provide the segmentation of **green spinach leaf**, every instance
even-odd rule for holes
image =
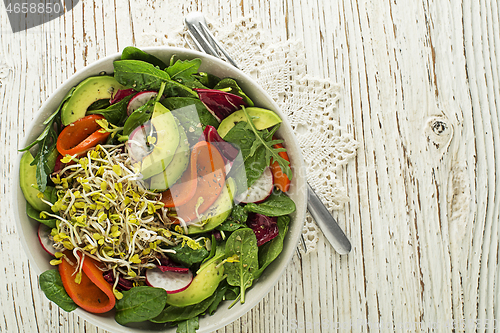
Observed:
[[[43,291],[48,299],[52,301],[65,311],[70,312],[74,310],[78,307],[70,297],[65,290],[59,273],[57,269],[52,269],[42,273],[39,278],[39,282],[41,290]]]
[[[178,323],[176,333],[196,333],[196,330],[199,329],[199,321],[198,316],[194,317]]]
[[[207,88],[212,89],[220,82],[220,78],[212,74],[204,72],[200,72],[196,74],[194,74],[194,76],[203,86]]]
[[[218,286],[218,287],[215,292],[214,295],[215,296],[213,301],[209,306],[206,311],[211,315],[213,315],[217,309],[219,305],[224,299],[224,298],[229,286],[225,280]]]
[[[136,60],[118,60],[114,62],[114,76],[117,81],[128,88],[132,88],[137,91],[150,90],[154,90],[158,91],[160,89],[162,82],[170,81],[170,76],[164,71],[147,62]]]
[[[288,226],[290,221],[290,216],[280,216],[277,221],[279,232],[278,236],[271,240],[271,241],[264,244],[259,248],[259,268],[254,274],[255,278],[260,277],[263,272],[269,264],[276,259],[281,252],[283,248],[283,242],[286,234],[288,230]]]
[[[213,88],[219,90],[226,92],[242,97],[244,102],[249,106],[254,106],[254,104],[252,100],[247,96],[239,86],[235,80],[231,78],[224,78]]]
[[[130,46],[123,49],[121,57],[122,60],[140,60],[151,64],[154,66],[158,67],[163,70],[168,66],[162,61],[156,57],[146,52],[135,47]]]
[[[237,262],[225,262],[224,265],[225,272],[227,275],[227,281],[231,286],[240,286],[241,303],[245,303],[245,292],[247,288],[251,287],[254,279],[254,272],[258,270],[258,250],[256,237],[253,231],[248,228],[242,228],[233,232],[226,242],[225,254],[226,258],[237,258]]]
[[[246,179],[247,183],[246,186],[239,186],[238,189],[242,188],[243,191],[254,183],[262,174],[265,168],[270,165],[270,161],[267,161],[266,154],[266,149],[263,145],[255,146],[255,144],[259,142],[252,130],[248,128],[247,122],[238,122],[224,137],[225,141],[232,143],[240,149],[243,159],[243,164],[238,164],[231,169],[231,174],[246,174]]]
[[[20,150],[21,152],[26,151],[38,144],[39,145],[37,154],[35,155],[31,165],[36,165],[36,175],[38,190],[43,193],[45,191],[47,184],[48,176],[53,170],[53,166],[50,166],[50,157],[56,147],[57,138],[59,134],[56,129],[61,128],[61,120],[60,111],[63,105],[72,95],[76,87],[73,87],[65,96],[57,108],[42,124],[46,126],[43,132],[28,146]]]
[[[127,105],[134,95],[129,95],[124,98],[118,102],[111,105],[103,109],[88,110],[86,114],[98,114],[104,116],[109,123],[117,126],[121,126],[127,117]]]
[[[205,312],[210,305],[214,300],[216,296],[215,292],[214,294],[199,303],[184,307],[168,306],[162,310],[160,314],[154,318],[149,320],[156,323],[177,322],[186,320],[197,316]]]
[[[26,212],[28,216],[29,217],[37,221],[46,225],[51,228],[55,228],[56,226],[56,221],[58,220],[51,218],[41,218],[40,215],[40,211],[39,211],[31,206],[27,201],[26,203]]]
[[[151,119],[154,110],[154,106],[155,100],[150,100],[145,104],[137,109],[127,118],[123,127],[123,135],[127,136],[131,134],[134,129],[144,124]]]
[[[134,287],[127,291],[123,291],[123,298],[117,301],[115,307],[115,320],[122,325],[133,322],[140,322],[152,319],[158,316],[165,307],[167,299],[167,294],[165,290],[160,288],[155,288],[147,286],[137,286],[139,287]]]
[[[216,228],[218,230],[231,232],[243,227],[246,227],[246,222],[248,214],[244,207],[239,205],[235,205],[232,211],[230,216],[222,223]]]
[[[188,60],[184,61],[180,60],[175,61],[175,63],[167,68],[166,67],[166,72],[170,75],[170,79],[190,87],[201,87],[195,83],[199,83],[193,75],[197,73],[199,68],[201,64],[201,59],[195,58],[196,59]]]
[[[179,244],[171,248],[177,252],[175,253],[166,253],[168,257],[176,262],[188,267],[191,267],[193,264],[200,263],[206,258],[208,257],[209,253],[205,246],[201,246],[201,248],[195,250],[184,244]]]
[[[250,212],[257,213],[268,216],[280,216],[287,215],[292,213],[296,210],[296,206],[293,200],[289,198],[286,194],[280,191],[276,191],[271,194],[264,202],[258,204],[252,203],[248,203],[244,208],[245,212]]]

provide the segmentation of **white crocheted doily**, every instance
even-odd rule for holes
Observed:
[[[307,75],[304,49],[300,43],[292,40],[281,41],[263,32],[259,25],[250,18],[246,18],[223,28],[209,22],[217,22],[207,18],[211,31],[243,71],[251,75],[275,100],[283,112],[287,115],[301,147],[307,167],[308,181],[322,199],[330,211],[341,209],[348,198],[344,186],[336,175],[340,168],[355,156],[358,144],[351,135],[344,130],[333,120],[339,98],[340,86],[328,79],[317,78]],[[184,28],[168,35],[154,32],[145,32],[138,41],[141,46],[166,45],[180,47],[192,47],[190,41]],[[308,253],[316,249],[319,230],[311,216],[307,214],[303,234]]]

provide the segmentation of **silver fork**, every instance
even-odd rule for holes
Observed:
[[[308,182],[307,184],[308,192],[308,210],[318,224],[326,238],[339,254],[345,254],[349,253],[351,249],[351,245],[344,233]],[[198,50],[227,61],[237,68],[237,64],[217,41],[208,28],[203,14],[200,12],[191,12],[186,16],[185,21],[188,28],[188,33]],[[307,246],[301,233],[301,243],[305,252],[307,252]],[[301,260],[301,254],[297,247],[297,254]],[[190,48],[194,48],[187,40],[186,41]]]

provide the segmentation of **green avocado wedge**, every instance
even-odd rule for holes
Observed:
[[[223,278],[224,269],[224,265],[220,264],[216,261],[210,261],[203,264],[202,265],[199,270],[199,274],[194,277],[190,285],[183,291],[176,293],[167,295],[167,304],[178,307],[185,307],[190,305],[197,304],[209,297],[214,293]]]
[[[270,110],[256,107],[247,107],[246,110],[250,117],[252,117],[253,123],[257,130],[262,130],[273,126],[282,122],[281,118],[274,112]],[[234,112],[226,118],[222,120],[217,130],[219,134],[222,138],[234,127],[236,123],[243,121],[247,121],[246,117],[242,109]]]
[[[166,169],[171,162],[179,145],[180,139],[179,129],[176,120],[170,111],[160,103],[156,101],[151,119],[151,123],[156,131],[156,141],[152,152],[141,160],[140,171],[144,179],[148,179]]]
[[[149,183],[149,189],[159,191],[164,191],[176,182],[182,175],[186,169],[189,163],[190,155],[190,151],[189,144],[186,133],[184,129],[177,120],[177,126],[179,133],[180,140],[172,160],[165,169],[160,173],[150,178]]]
[[[34,159],[30,151],[26,151],[21,158],[20,165],[20,186],[24,196],[28,203],[35,209],[39,211],[50,211],[50,206],[43,202],[38,196],[41,192],[37,188],[36,169],[36,165],[30,165]],[[48,187],[44,193],[45,198],[48,198],[48,193],[52,189]]]
[[[115,91],[122,89],[126,89],[113,77],[104,75],[100,76],[89,77],[77,85],[72,95],[69,99],[63,106],[61,110],[61,122],[66,126],[79,119],[83,118],[86,114],[88,107],[98,100],[106,99],[110,99]]]
[[[235,181],[231,178],[227,178],[225,186],[216,201],[200,216],[203,226],[199,227],[194,225],[188,225],[188,234],[195,234],[210,231],[218,226],[228,218],[231,213],[233,205],[233,196],[235,192],[236,188]]]

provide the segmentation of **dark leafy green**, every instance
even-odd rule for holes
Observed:
[[[194,264],[200,263],[209,256],[209,251],[204,247],[206,246],[201,246],[201,248],[195,250],[186,245],[179,244],[171,248],[171,249],[175,250],[175,253],[167,253],[167,256],[176,262],[182,264],[183,266],[190,267]]]
[[[138,60],[118,60],[114,62],[114,77],[118,82],[128,88],[134,88],[136,91],[153,90],[159,91],[162,83],[170,80],[170,76],[164,71],[147,62]]]
[[[198,97],[197,93],[190,88],[178,82],[170,80],[168,80],[167,83],[166,88],[165,86],[164,96],[169,97],[189,97],[196,98]]]
[[[162,310],[160,314],[154,318],[151,319],[151,321],[156,323],[177,322],[183,321],[197,316],[205,312],[210,305],[215,300],[216,294],[214,293],[209,297],[202,301],[196,304],[184,307],[168,306]]]
[[[256,146],[254,144],[259,142],[255,135],[246,122],[238,122],[224,137],[225,141],[232,143],[240,149],[244,163],[232,168],[231,173],[246,174],[247,185],[242,188],[245,189],[251,186],[262,174],[265,168],[270,165],[266,158],[266,149],[264,145]]]
[[[59,133],[57,129],[61,128],[61,120],[60,111],[63,105],[72,95],[75,89],[74,86],[65,96],[57,108],[42,124],[46,126],[43,132],[28,146],[20,150],[21,152],[26,151],[38,144],[39,148],[37,153],[34,157],[34,159],[31,165],[36,165],[36,175],[38,190],[43,193],[45,190],[47,185],[48,175],[53,171],[51,166],[49,164],[50,157],[56,146],[57,137]]]
[[[170,97],[160,101],[167,109],[171,110],[172,114],[180,121],[181,125],[185,128],[189,143],[193,144],[197,142],[199,138],[203,133],[203,129],[208,125],[214,126],[216,128],[220,125],[212,114],[210,113],[199,99],[190,97]]]
[[[115,320],[122,325],[133,322],[140,322],[152,319],[158,316],[165,307],[167,299],[167,294],[165,290],[160,288],[155,288],[147,286],[139,286],[123,292],[123,298],[117,301],[115,307]]]
[[[26,212],[29,217],[37,221],[46,225],[51,228],[55,228],[56,226],[56,221],[58,220],[51,218],[41,218],[40,215],[40,211],[39,211],[34,208],[27,202],[26,203]]]
[[[239,205],[235,205],[232,210],[231,215],[222,223],[216,228],[218,230],[231,232],[243,227],[246,227],[245,223],[247,219],[248,215],[244,207]]]
[[[196,330],[199,329],[199,320],[197,316],[192,318],[191,318],[181,322],[177,323],[177,326],[176,333],[196,333]]]
[[[276,259],[281,252],[283,248],[283,244],[284,238],[288,230],[288,226],[290,221],[290,216],[280,216],[277,221],[279,232],[278,236],[266,243],[259,247],[259,269],[253,273],[255,278],[260,277],[263,272],[267,267],[270,264]]]
[[[87,111],[97,110],[102,109],[104,109],[110,106],[109,99],[99,99],[90,105],[87,109]]]
[[[281,191],[276,191],[271,194],[264,202],[258,204],[252,203],[248,203],[244,208],[245,212],[250,212],[257,213],[268,216],[281,216],[290,214],[294,212],[296,208],[294,201]]]
[[[135,47],[130,46],[123,49],[121,57],[122,60],[140,60],[151,64],[163,70],[168,66],[165,63],[156,57],[146,52]]]
[[[258,270],[258,250],[256,237],[253,231],[248,228],[242,228],[233,232],[226,242],[225,254],[226,258],[233,257],[237,257],[237,262],[224,262],[224,268],[227,275],[227,281],[231,286],[240,286],[241,303],[245,303],[245,292],[247,288],[251,287],[254,279],[254,272]]]
[[[127,106],[129,102],[134,95],[130,95],[125,97],[120,101],[109,106],[103,109],[88,110],[86,114],[99,114],[105,117],[108,122],[117,126],[121,126],[127,117]]]
[[[200,72],[196,74],[194,74],[194,76],[203,86],[207,88],[212,89],[220,82],[220,78],[212,74],[204,72]]]
[[[65,290],[59,273],[57,269],[52,269],[42,273],[39,278],[40,289],[44,292],[47,298],[55,303],[66,312],[70,312],[74,310],[78,307],[70,297]]]
[[[249,106],[254,106],[254,104],[252,100],[244,93],[235,80],[231,78],[224,78],[213,88],[219,90],[226,92],[242,97],[244,102]]]
[[[215,296],[212,303],[211,303],[207,309],[207,312],[211,315],[213,315],[217,309],[219,305],[224,299],[224,298],[229,286],[225,280],[218,286],[218,287],[215,292],[214,295]]]
[[[204,86],[192,75],[197,73],[199,68],[201,64],[201,59],[195,58],[196,59],[181,61],[183,60],[178,60],[172,65],[167,68],[166,71],[170,76],[171,80],[178,82],[187,86],[191,88],[200,88]]]
[[[127,136],[131,134],[134,129],[142,125],[151,119],[154,109],[155,100],[150,100],[145,104],[137,109],[127,118],[123,127],[123,135]]]

